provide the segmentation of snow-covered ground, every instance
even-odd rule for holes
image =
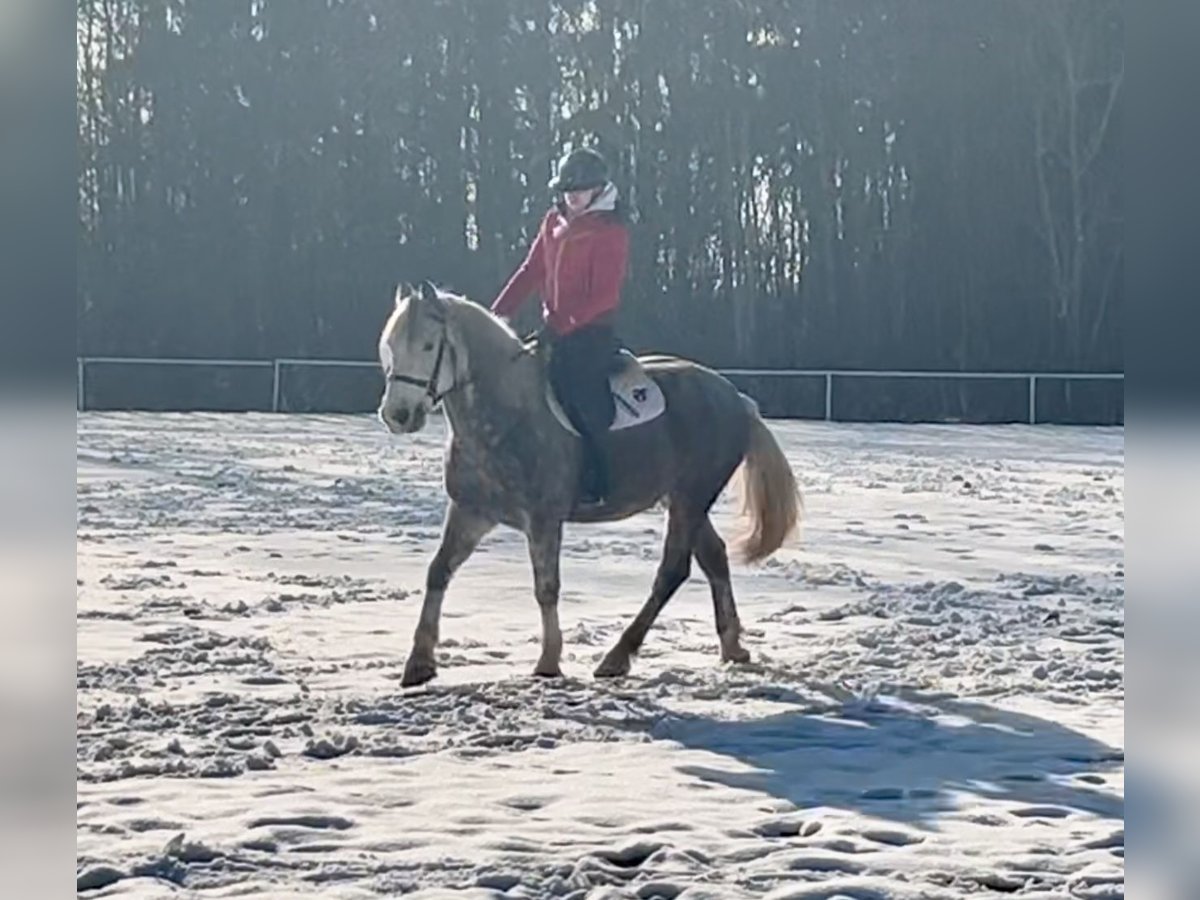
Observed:
[[[662,514],[567,530],[561,609],[565,680],[533,680],[540,625],[523,538],[496,530],[453,582],[444,607],[439,679],[421,690],[398,687],[442,513],[440,419],[417,437],[393,438],[369,417],[81,414],[78,426],[78,869],[87,897],[394,896],[485,898],[738,898],[892,900],[971,897],[1104,898],[1124,897],[1124,431],[1119,429],[861,425],[773,422],[805,490],[804,534],[760,569],[735,568],[734,585],[752,665],[720,665],[708,589],[699,570],[665,610],[627,680],[598,684],[589,673],[646,597],[660,552]],[[734,532],[732,503],[723,497],[715,519],[725,534]]]

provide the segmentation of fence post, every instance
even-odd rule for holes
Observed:
[[[832,421],[832,372],[825,372],[825,406],[824,417],[826,422]]]
[[[272,404],[271,411],[277,414],[280,410],[281,386],[281,364],[279,359],[274,359],[273,365]]]
[[[1037,375],[1029,375],[1029,381],[1028,404],[1029,404],[1028,419],[1028,423],[1034,426],[1037,422],[1036,395]]]

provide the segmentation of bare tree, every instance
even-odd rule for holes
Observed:
[[[1038,6],[1036,39],[1030,43],[1030,78],[1036,92],[1033,141],[1038,185],[1038,229],[1049,259],[1052,312],[1065,325],[1067,348],[1076,357],[1095,344],[1110,309],[1115,290],[1114,277],[1121,262],[1122,243],[1104,241],[1105,233],[1123,224],[1113,169],[1116,116],[1124,81],[1120,7],[1115,2],[1098,2],[1085,9],[1078,4],[1056,0]]]
[[[1117,130],[1123,96],[1121,13],[1116,0],[896,3],[892,0],[496,0],[483,5],[472,0],[208,3],[174,0],[81,0],[77,7],[78,64],[80,347],[92,354],[367,357],[391,283],[431,277],[487,302],[519,258],[545,204],[550,165],[565,141],[598,140],[610,154],[637,216],[622,331],[636,347],[694,355],[714,365],[961,368],[1108,368],[1119,364],[1122,248]]]

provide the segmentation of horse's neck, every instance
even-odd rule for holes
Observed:
[[[522,354],[520,342],[499,330],[499,326],[484,322],[458,322],[458,342],[465,357],[457,374],[465,389],[449,394],[445,400],[445,408],[456,438],[467,441],[496,439],[498,432],[516,423],[527,422],[547,410],[543,399],[540,366],[532,357]],[[489,327],[497,329],[494,334]]]

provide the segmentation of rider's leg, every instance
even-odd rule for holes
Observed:
[[[613,360],[615,341],[611,328],[603,324],[582,329],[562,339],[558,352],[563,358],[570,406],[568,413],[581,436],[584,453],[584,486],[588,501],[596,502],[606,500],[609,490],[609,474],[605,450],[605,437],[612,422],[615,410],[608,379]]]

